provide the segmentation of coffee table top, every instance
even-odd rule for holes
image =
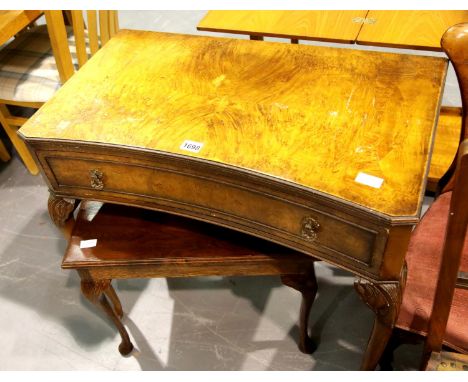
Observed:
[[[19,131],[28,140],[62,140],[141,148],[191,157],[228,166],[330,195],[389,216],[416,216],[421,206],[433,134],[447,67],[447,60],[439,58],[310,46],[151,32],[123,30],[119,33],[68,81]],[[188,151],[182,147],[187,140],[203,144],[198,152]]]

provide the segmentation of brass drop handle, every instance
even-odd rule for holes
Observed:
[[[91,186],[92,188],[97,190],[101,190],[104,188],[103,177],[104,175],[102,171],[95,169],[93,169],[89,171],[90,176]]]
[[[316,241],[318,237],[318,233],[320,229],[320,224],[316,218],[309,216],[303,218],[301,226],[301,236],[307,240],[310,241]]]

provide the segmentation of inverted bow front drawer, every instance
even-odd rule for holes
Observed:
[[[226,226],[272,240],[296,249],[309,252],[312,248],[317,257],[331,260],[344,257],[350,268],[359,268],[372,273],[378,272],[379,260],[373,253],[385,243],[386,235],[384,230],[332,209],[328,206],[308,201],[303,203],[297,195],[290,196],[283,190],[267,189],[250,174],[237,173],[231,169],[208,171],[205,164],[200,169],[196,161],[185,158],[153,158],[134,156],[119,156],[74,152],[39,152],[39,159],[43,164],[52,189],[59,195],[79,195],[81,198],[137,205],[183,215]]]

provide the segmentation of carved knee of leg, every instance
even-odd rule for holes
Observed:
[[[89,300],[94,303],[99,303],[99,298],[102,294],[110,285],[110,280],[83,280],[81,283],[81,290],[83,295]]]

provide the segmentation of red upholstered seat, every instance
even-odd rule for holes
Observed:
[[[399,328],[420,334],[426,335],[438,276],[452,192],[447,192],[439,197],[430,207],[413,233],[406,257],[408,269],[407,282],[399,315],[396,324]],[[460,352],[468,353],[468,290],[456,288],[444,339],[444,344]],[[468,268],[468,234],[465,241],[461,262],[460,270],[466,272]]]

